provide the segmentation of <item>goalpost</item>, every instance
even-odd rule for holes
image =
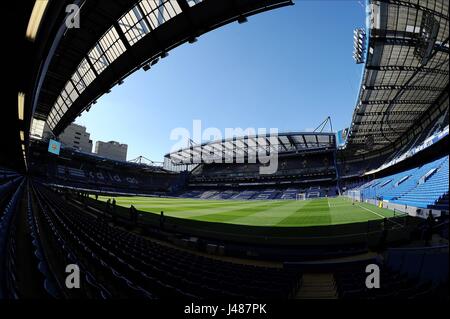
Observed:
[[[296,200],[306,200],[306,193],[297,193],[296,196]]]
[[[363,198],[362,198],[360,190],[352,190],[347,192],[347,197],[352,200],[353,203],[358,202],[363,202]]]

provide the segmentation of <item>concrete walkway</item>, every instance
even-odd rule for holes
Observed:
[[[304,273],[303,276],[303,280],[302,285],[295,298],[298,299],[337,299],[338,297],[334,277],[332,273]]]

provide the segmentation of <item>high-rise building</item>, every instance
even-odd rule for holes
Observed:
[[[126,161],[127,155],[127,150],[128,146],[115,141],[111,141],[107,142],[97,141],[96,144],[95,149],[95,153],[98,155],[109,159],[121,161]]]
[[[71,124],[65,129],[63,133],[59,135],[59,139],[62,144],[67,147],[71,147],[79,150],[83,152],[90,153],[92,152],[92,140],[90,140],[90,133],[86,132],[86,127],[76,124]]]

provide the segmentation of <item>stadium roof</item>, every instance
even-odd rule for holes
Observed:
[[[148,69],[162,58],[166,57],[170,50],[186,42],[195,42],[197,37],[221,26],[235,21],[244,22],[248,16],[280,7],[293,4],[291,0],[129,0],[99,0],[97,1],[81,1],[80,20],[81,28],[67,29],[63,22],[54,42],[54,46],[43,66],[39,76],[38,87],[33,98],[33,107],[36,118],[45,120],[54,133],[58,135],[84,110],[89,108],[102,95],[108,92],[114,85],[121,84],[123,79],[133,72],[141,68]]]
[[[290,133],[280,133],[276,135],[252,135],[225,139],[218,141],[209,142],[199,145],[193,145],[165,155],[165,157],[171,159],[174,164],[189,164],[210,163],[217,160],[223,160],[225,161],[238,158],[245,158],[254,156],[261,154],[273,155],[275,153],[281,154],[298,153],[308,151],[315,151],[336,149],[336,138],[334,133],[324,133],[308,132],[304,133],[298,132],[292,132]]]
[[[370,11],[366,63],[358,101],[354,114],[347,145],[356,155],[377,152],[383,149],[400,146],[415,137],[411,133],[416,126],[419,132],[448,106],[449,54],[449,31],[448,0],[370,0],[369,5]]]
[[[3,13],[4,36],[3,43],[8,49],[3,50],[3,59],[2,74],[5,80],[2,83],[2,101],[0,133],[0,165],[20,171],[25,170],[25,164],[24,155],[27,150],[29,124],[31,121],[31,110],[27,107],[21,108],[18,102],[19,94],[26,107],[29,96],[24,97],[22,93],[27,92],[27,89],[34,80],[33,73],[35,62],[40,61],[39,50],[29,41],[25,37],[29,20],[32,12],[34,3],[31,1],[12,1],[4,4]],[[47,10],[50,14],[54,14],[51,5]],[[41,26],[41,34],[45,33],[46,26]],[[59,5],[60,1],[53,1],[55,5]],[[22,111],[18,112],[19,107]]]

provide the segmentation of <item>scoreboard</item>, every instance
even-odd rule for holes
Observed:
[[[53,154],[58,155],[60,154],[61,144],[61,143],[55,140],[51,139],[50,139],[49,143],[48,152]]]

